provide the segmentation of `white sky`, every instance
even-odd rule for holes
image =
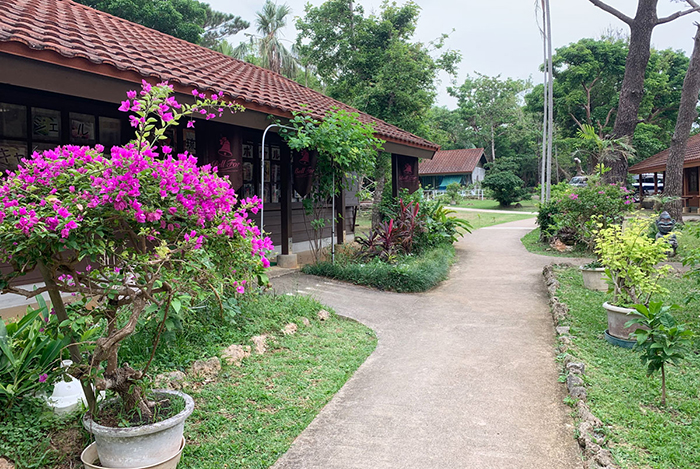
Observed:
[[[415,0],[422,8],[415,39],[426,43],[445,33],[451,33],[445,46],[462,52],[457,81],[460,85],[466,76],[476,71],[488,75],[526,79],[530,76],[535,83],[542,81],[539,69],[543,56],[543,47],[535,11],[536,0]],[[552,10],[553,48],[557,48],[586,37],[597,37],[610,26],[628,31],[627,25],[616,18],[592,5],[588,0],[550,0]],[[694,13],[655,28],[652,40],[653,46],[659,49],[683,49],[690,56],[696,29],[693,23],[700,20],[700,13]],[[264,0],[206,0],[214,9],[235,14],[250,22],[252,26],[244,32],[253,32],[255,13],[261,9]],[[448,76],[443,76],[439,85],[438,104],[452,108],[456,107],[456,101],[447,94],[446,87],[450,85]],[[635,16],[637,0],[607,0],[609,4],[631,17]],[[677,3],[670,0],[659,0],[659,16],[663,16],[688,6],[683,2]],[[286,0],[294,17],[303,16],[306,0]],[[356,0],[364,7],[366,15],[373,10],[378,12],[382,0]],[[293,42],[297,35],[291,18],[283,38]],[[234,45],[244,38],[243,32],[229,39]],[[319,5],[323,0],[311,0],[312,4]]]

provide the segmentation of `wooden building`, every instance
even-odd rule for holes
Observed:
[[[700,190],[699,179],[700,157],[700,134],[696,134],[688,139],[686,146],[686,152],[684,162],[682,189],[683,206],[697,210],[700,205]],[[654,174],[653,181],[658,181],[658,175],[663,175],[663,181],[665,182],[666,163],[670,152],[670,148],[660,152],[653,156],[629,168],[629,172],[635,174]],[[658,187],[656,187],[654,192],[659,192]],[[654,182],[657,186],[659,182]],[[639,187],[642,188],[641,182]]]
[[[484,165],[487,163],[483,148],[476,148],[472,149],[442,150],[436,152],[433,158],[429,160],[422,160],[419,165],[419,175],[421,184],[424,189],[444,191],[449,184],[456,183],[466,186],[475,182],[483,180],[485,173]]]
[[[246,111],[210,121],[197,120],[194,129],[178,127],[169,136],[169,144],[179,152],[186,150],[195,155],[200,163],[218,165],[220,173],[229,175],[237,190],[244,195],[257,195],[264,199],[264,230],[269,232],[278,252],[285,254],[307,250],[309,237],[300,197],[293,189],[293,164],[289,149],[273,128],[266,135],[264,165],[261,161],[263,131],[272,123],[272,118],[289,119],[294,111],[309,109],[314,117],[321,118],[334,108],[356,111],[350,107],[270,71],[67,0],[0,0],[0,169],[14,168],[19,159],[37,151],[68,143],[86,145],[102,144],[106,147],[127,143],[134,134],[125,115],[117,109],[129,90],[140,89],[142,79],[152,83],[167,81],[173,86],[179,102],[191,102],[193,90],[224,93],[226,98],[242,105]],[[360,120],[372,123],[378,137],[386,141],[383,150],[392,153],[394,181],[407,187],[417,187],[418,158],[431,158],[439,146],[364,113],[360,113]],[[359,201],[347,193],[338,204],[346,222],[338,231],[339,237],[352,230],[353,208]],[[264,193],[260,194],[259,183],[261,176],[264,180]]]

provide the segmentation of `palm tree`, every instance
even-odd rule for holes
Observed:
[[[266,0],[261,11],[257,12],[257,17],[255,21],[257,34],[248,34],[250,41],[241,43],[227,54],[244,61],[253,54],[259,60],[261,66],[290,78],[295,78],[297,67],[297,62],[294,56],[282,43],[280,32],[287,24],[287,17],[291,12],[291,8],[286,4],[279,5],[271,0]]]
[[[588,148],[584,149],[579,149],[574,153],[587,153],[589,160],[589,168],[596,167],[600,164],[610,165],[611,162],[618,158],[623,158],[627,161],[635,154],[635,150],[629,142],[629,139],[625,137],[619,138],[605,138],[598,135],[592,125],[584,124],[580,126],[576,136],[583,142],[588,143]]]

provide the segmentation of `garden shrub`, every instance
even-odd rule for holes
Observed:
[[[506,207],[521,200],[527,196],[527,191],[524,187],[525,183],[516,173],[518,170],[518,163],[510,158],[503,158],[488,164],[487,173],[482,182],[483,187],[489,189],[490,193],[490,197],[498,201],[500,205]]]
[[[613,224],[621,224],[625,214],[633,208],[633,197],[631,192],[621,185],[600,183],[576,188],[559,196],[544,207],[545,213],[541,217],[541,221],[547,225],[548,232],[552,234],[555,229],[558,236],[566,239],[567,244],[582,244],[592,251],[595,232],[599,226],[605,228]],[[551,221],[556,221],[556,228],[552,228]]]
[[[420,292],[428,290],[447,278],[450,267],[454,260],[455,251],[453,246],[449,244],[442,244],[418,255],[400,256],[394,264],[383,262],[379,259],[374,259],[366,263],[359,263],[349,259],[336,259],[336,264],[327,261],[304,266],[302,270],[306,274],[317,275],[369,286],[382,290],[395,291],[400,293],[409,292]]]

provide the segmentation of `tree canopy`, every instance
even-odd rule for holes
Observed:
[[[187,41],[212,48],[216,46],[224,37],[232,35],[248,27],[249,23],[234,15],[213,10],[208,4],[195,0],[75,0],[80,3]]]
[[[297,45],[301,61],[315,65],[318,75],[330,96],[406,130],[420,134],[425,133],[424,118],[435,100],[437,72],[441,70],[453,73],[460,57],[457,52],[447,51],[434,58],[432,53],[443,46],[444,36],[430,45],[414,41],[413,37],[420,12],[418,5],[410,1],[400,6],[395,3],[383,3],[378,15],[365,16],[363,8],[349,0],[329,0],[318,6],[307,5],[304,17],[297,20],[296,26],[298,30]]]

